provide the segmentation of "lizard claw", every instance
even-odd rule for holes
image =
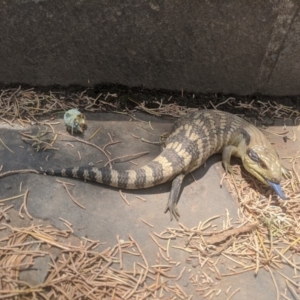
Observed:
[[[234,175],[238,175],[237,171],[229,164],[227,164],[223,163],[226,174]]]
[[[284,178],[289,179],[292,177],[291,171],[286,168],[283,166],[281,166],[281,170],[284,177]]]
[[[172,221],[173,219],[173,215],[178,222],[180,215],[177,207],[176,204],[172,203],[169,203],[169,201],[164,212],[167,213],[169,210],[170,216],[170,220]]]

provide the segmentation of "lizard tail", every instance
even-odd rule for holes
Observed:
[[[135,170],[118,170],[107,168],[83,167],[63,168],[63,169],[39,171],[39,173],[48,175],[82,179],[83,180],[91,181],[100,183],[114,187],[128,189],[138,189],[151,187],[171,180],[183,170],[184,166],[183,161],[175,161],[179,157],[176,154],[172,155],[173,150],[164,151],[155,159],[146,165]]]

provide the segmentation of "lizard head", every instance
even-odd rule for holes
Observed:
[[[288,199],[284,194],[281,188],[280,183],[282,176],[282,166],[279,157],[277,153],[273,147],[269,145],[256,145],[247,149],[245,156],[243,158],[243,165],[247,171],[258,179],[263,183],[270,186],[277,194],[281,198],[284,200]]]

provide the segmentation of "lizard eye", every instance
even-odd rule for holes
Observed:
[[[252,160],[255,162],[259,163],[260,161],[260,159],[258,155],[254,150],[250,149],[248,149],[247,152],[247,154],[251,159]]]

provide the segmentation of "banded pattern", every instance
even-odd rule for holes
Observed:
[[[148,164],[136,170],[131,170],[119,171],[106,168],[83,167],[79,167],[56,170],[47,170],[40,172],[49,175],[70,177],[93,181],[115,187],[127,189],[138,189],[151,187],[174,179],[166,211],[170,210],[171,216],[180,217],[176,208],[181,184],[185,175],[199,167],[213,154],[218,152],[222,152],[224,166],[226,171],[230,171],[230,159],[232,155],[240,157],[245,168],[259,180],[273,187],[278,194],[283,198],[285,197],[280,189],[279,193],[270,182],[274,183],[277,188],[282,176],[282,172],[287,172],[281,164],[277,153],[259,129],[242,119],[234,115],[228,113],[215,110],[204,110],[191,113],[179,119],[175,122],[169,135],[165,142],[165,147],[160,155]]]

